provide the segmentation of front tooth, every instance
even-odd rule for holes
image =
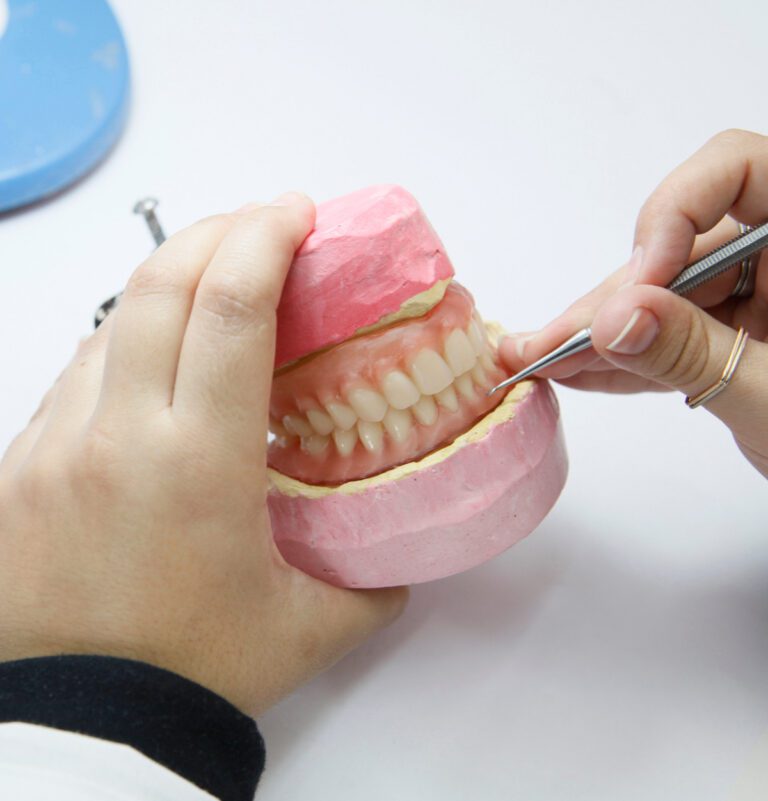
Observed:
[[[453,386],[449,386],[444,390],[436,395],[436,399],[440,405],[444,407],[451,412],[455,412],[458,411],[459,405],[457,396]]]
[[[418,402],[413,406],[412,410],[415,416],[420,423],[427,426],[431,425],[437,420],[438,410],[435,402],[433,398],[429,396],[422,396]]]
[[[476,320],[473,319],[470,323],[467,332],[469,340],[477,356],[479,356],[485,351],[486,339],[479,326]]]
[[[334,422],[327,413],[318,409],[311,409],[306,412],[310,424],[317,433],[321,435],[327,435],[331,434],[335,427]]]
[[[375,422],[360,420],[357,425],[358,434],[362,443],[366,450],[372,453],[377,453],[381,451],[383,446],[383,428],[380,422]]]
[[[482,365],[478,362],[471,372],[472,377],[477,384],[484,388],[489,386],[488,378]]]
[[[480,357],[480,362],[484,369],[491,372],[497,368],[490,353],[486,350]]]
[[[407,439],[412,427],[412,421],[410,412],[406,410],[401,410],[390,408],[382,422],[387,432],[394,441],[398,443],[402,443]]]
[[[374,390],[366,388],[357,388],[349,392],[347,396],[350,404],[361,420],[365,422],[377,423],[383,420],[389,406],[383,396]]]
[[[357,416],[351,407],[341,403],[332,402],[326,404],[326,409],[338,428],[345,430],[353,428],[357,421]]]
[[[399,370],[395,370],[386,374],[383,379],[381,386],[387,401],[393,407],[398,410],[408,408],[417,402],[420,396],[419,391],[414,383],[406,374]]]
[[[454,329],[445,341],[445,352],[446,360],[454,375],[457,377],[470,370],[474,367],[477,359],[475,351],[466,334],[460,329]]]
[[[433,395],[443,390],[453,382],[454,377],[451,370],[441,356],[431,349],[422,349],[412,362],[410,371],[419,390],[425,395]]]
[[[326,449],[330,441],[328,436],[323,436],[318,434],[314,434],[307,437],[303,437],[301,441],[301,448],[312,455],[318,455]]]
[[[455,385],[462,397],[468,400],[472,400],[476,398],[476,393],[471,374],[468,372],[456,378]]]
[[[284,426],[290,434],[301,437],[310,437],[315,433],[313,429],[303,417],[289,414],[284,416],[282,421]]]
[[[335,429],[333,433],[333,438],[340,456],[347,456],[351,453],[355,446],[357,441],[357,432],[355,428],[347,430]]]

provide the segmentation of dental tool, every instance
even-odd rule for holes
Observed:
[[[748,259],[768,246],[768,222],[760,226],[750,229],[711,251],[703,257],[685,267],[680,273],[666,288],[678,295],[684,295],[725,272],[735,265]],[[584,327],[563,343],[524,369],[490,389],[487,394],[491,395],[497,391],[519,382],[541,370],[592,346],[591,327]]]
[[[141,215],[145,221],[153,238],[156,247],[161,246],[166,239],[164,231],[157,217],[155,210],[160,203],[155,197],[144,197],[136,202],[133,208],[133,213]],[[97,328],[116,307],[122,295],[121,291],[100,305],[94,316],[94,328]]]

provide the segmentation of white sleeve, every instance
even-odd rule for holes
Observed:
[[[128,746],[71,732],[24,723],[1,723],[0,728],[0,799],[22,801],[213,801],[213,796]]]

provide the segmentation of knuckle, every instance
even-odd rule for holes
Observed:
[[[139,299],[161,295],[175,294],[180,288],[179,274],[183,269],[174,255],[166,253],[162,258],[151,258],[144,262],[134,271],[129,280],[124,293],[124,300]]]
[[[39,406],[29,420],[28,426],[32,423],[38,420],[50,409],[57,394],[59,385],[60,385],[61,375],[55,380],[55,382],[46,392],[40,402]]]
[[[105,337],[102,331],[100,335],[101,327],[94,333],[80,340],[78,345],[73,363],[76,364],[86,361],[103,349],[105,345]]]
[[[221,325],[228,328],[237,328],[257,322],[267,321],[273,318],[275,313],[275,301],[265,289],[251,281],[243,274],[222,270],[211,280],[206,285],[199,294],[198,303],[199,308],[212,317]]]
[[[29,509],[41,509],[49,507],[52,499],[60,492],[65,483],[66,469],[57,455],[47,450],[41,450],[20,469],[16,475],[16,487],[20,501]]]
[[[740,145],[762,138],[757,134],[743,129],[735,128],[728,128],[716,134],[710,139],[710,143],[727,146]]]
[[[656,364],[655,378],[666,384],[679,387],[697,385],[704,377],[708,369],[710,358],[710,345],[706,327],[698,316],[693,314],[681,342],[679,336],[673,336],[668,340],[669,346],[660,354]]]
[[[185,234],[192,232],[199,233],[202,238],[211,238],[217,240],[223,237],[232,227],[236,221],[236,217],[230,213],[217,213],[203,218],[194,223],[180,233]],[[198,238],[196,235],[192,241],[196,242]],[[169,242],[175,238],[172,236]]]
[[[658,223],[670,216],[670,207],[674,206],[674,197],[677,189],[672,185],[672,180],[669,176],[658,186],[642,205],[638,213],[635,232],[636,236],[640,236],[657,227]]]
[[[116,486],[119,482],[117,471],[120,459],[120,448],[116,439],[108,429],[102,424],[95,424],[83,433],[78,449],[72,458],[71,467],[71,474],[74,481],[89,486],[97,487],[102,490]]]
[[[241,219],[237,224],[237,240],[244,251],[244,257],[252,256],[253,241],[258,241],[262,247],[266,246],[270,251],[280,256],[292,257],[295,246],[293,239],[293,228],[285,207],[273,206],[263,206],[251,214]]]

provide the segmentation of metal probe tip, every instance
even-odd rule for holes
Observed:
[[[540,370],[591,347],[591,328],[587,327],[580,330],[562,344],[521,371],[493,387],[487,392],[487,396],[531,376]]]

